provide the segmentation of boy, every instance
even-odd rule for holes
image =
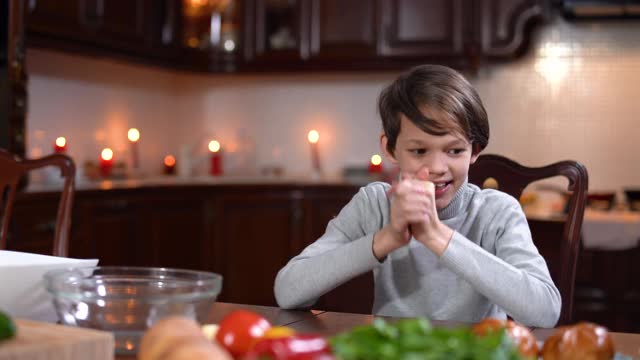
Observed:
[[[402,317],[426,316],[432,319],[477,322],[486,317],[504,318],[508,315],[527,326],[553,327],[559,318],[561,303],[560,295],[551,278],[545,262],[533,244],[525,216],[516,198],[495,190],[482,190],[466,181],[469,167],[488,144],[489,128],[486,112],[474,88],[456,71],[443,66],[425,65],[415,68],[399,77],[381,93],[378,103],[384,132],[381,136],[381,147],[388,159],[399,167],[401,174],[398,182],[393,185],[375,182],[363,187],[329,224],[324,235],[291,260],[278,274],[274,285],[277,302],[283,308],[309,307],[323,294],[358,275],[373,270],[375,282],[374,315]]]

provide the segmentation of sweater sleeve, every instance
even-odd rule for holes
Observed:
[[[274,288],[276,300],[279,306],[286,309],[311,307],[319,297],[345,282],[376,267],[380,264],[373,254],[372,246],[374,233],[380,226],[376,224],[381,222],[380,209],[376,204],[375,193],[370,185],[361,189],[345,207],[341,210],[337,217],[330,221],[323,236],[304,249],[302,253],[291,259],[285,267],[280,270],[276,277]],[[377,191],[384,193],[384,188]]]
[[[494,217],[484,236],[495,237],[495,256],[456,231],[441,259],[444,264],[471,284],[492,302],[506,311],[514,320],[530,326],[545,327],[553,327],[558,322],[561,306],[561,296],[550,276],[546,263],[533,243],[526,218],[519,205],[515,201]]]

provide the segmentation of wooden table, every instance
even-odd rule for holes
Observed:
[[[210,315],[210,323],[219,323],[222,318],[230,312],[237,309],[245,309],[258,313],[275,325],[288,326],[299,332],[309,332],[318,333],[328,336],[348,330],[355,326],[369,324],[376,318],[372,315],[318,311],[313,310],[305,311],[293,311],[285,310],[275,307],[248,305],[224,303],[215,303]],[[640,334],[624,333],[611,333],[617,352],[640,359]],[[553,333],[556,329],[547,329],[538,328],[532,330],[537,339],[543,341]],[[452,327],[465,326],[469,324],[451,321],[432,321],[433,326]],[[117,360],[132,360],[134,357],[116,357]],[[393,321],[399,318],[384,318]]]

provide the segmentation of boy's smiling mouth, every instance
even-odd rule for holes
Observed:
[[[442,196],[447,192],[451,185],[452,185],[453,181],[446,181],[442,182],[434,182],[435,188],[435,197],[438,198]]]

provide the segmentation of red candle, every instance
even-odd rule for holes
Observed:
[[[166,155],[163,162],[164,164],[164,173],[168,175],[176,174],[175,173],[176,160],[175,157],[171,155]]]
[[[320,136],[318,130],[311,130],[308,134],[308,140],[310,144],[311,150],[311,158],[312,166],[313,170],[317,173],[321,173],[322,169],[321,168],[319,150],[318,144]]]
[[[222,169],[222,155],[221,146],[219,142],[213,139],[209,144],[209,149],[211,153],[210,174],[216,176],[222,175],[223,170]]]
[[[368,170],[370,174],[377,174],[382,172],[383,171],[382,162],[382,158],[380,155],[376,154],[371,157],[371,160],[368,168]]]
[[[54,153],[64,153],[66,150],[66,139],[63,137],[57,137],[54,143]]]
[[[139,158],[137,144],[140,138],[140,133],[136,128],[132,128],[128,130],[128,138],[131,144],[131,158],[132,164],[131,164],[133,169],[138,169],[139,165]]]
[[[105,177],[109,177],[111,173],[113,166],[113,152],[110,148],[106,148],[102,150],[100,160],[100,171],[102,176]]]

